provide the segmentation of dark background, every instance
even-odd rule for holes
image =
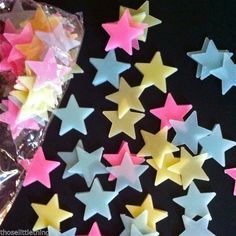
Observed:
[[[231,89],[225,96],[221,95],[221,82],[211,77],[203,81],[195,78],[197,64],[185,55],[189,51],[200,50],[205,37],[213,39],[219,49],[227,49],[232,52],[236,52],[236,42],[235,18],[236,0],[230,0],[177,0],[150,0],[150,14],[162,20],[162,24],[150,29],[147,42],[141,44],[141,51],[136,51],[131,57],[121,50],[116,50],[118,59],[133,64],[137,62],[149,62],[156,51],[161,51],[164,64],[178,68],[178,72],[167,80],[168,88],[178,103],[192,104],[198,115],[200,125],[211,130],[215,123],[220,123],[224,138],[236,140],[236,88]],[[159,131],[160,121],[149,113],[150,109],[163,105],[166,97],[161,91],[153,87],[146,89],[141,98],[143,104],[146,110],[146,116],[136,125],[137,139],[133,140],[125,135],[118,135],[110,139],[107,138],[110,126],[110,122],[102,115],[102,110],[114,110],[118,107],[114,104],[105,100],[105,96],[115,91],[108,83],[95,87],[91,84],[96,71],[89,61],[89,57],[105,57],[104,49],[108,39],[107,35],[101,27],[102,23],[118,20],[119,4],[138,9],[144,0],[131,0],[127,1],[111,0],[48,0],[47,2],[72,13],[83,11],[86,33],[78,62],[85,72],[74,79],[63,101],[62,106],[66,104],[71,93],[75,94],[80,105],[95,108],[95,112],[86,120],[89,135],[85,136],[73,130],[61,137],[58,135],[60,124],[59,119],[54,119],[49,129],[43,146],[47,159],[58,160],[57,151],[72,151],[78,139],[82,139],[85,147],[88,151],[93,151],[101,146],[105,146],[105,153],[114,153],[118,151],[122,139],[128,141],[132,152],[137,153],[143,145],[140,128],[153,133]],[[157,230],[164,236],[175,236],[180,234],[184,229],[182,221],[183,209],[173,202],[172,198],[187,194],[180,186],[168,181],[154,188],[155,171],[150,167],[141,178],[143,190],[142,194],[129,188],[125,189],[109,206],[113,217],[110,221],[98,215],[83,223],[84,205],[75,198],[74,194],[79,191],[87,191],[86,185],[82,178],[76,175],[65,180],[61,179],[64,169],[64,163],[51,174],[52,189],[48,189],[39,183],[35,183],[22,189],[13,206],[2,225],[1,229],[12,230],[32,228],[38,217],[30,206],[30,202],[47,203],[54,193],[58,193],[61,208],[73,212],[74,216],[61,224],[62,232],[75,226],[79,234],[87,234],[93,222],[97,221],[103,235],[117,236],[122,230],[122,224],[118,214],[129,214],[124,204],[140,205],[148,192],[152,195],[155,207],[168,211],[169,217],[158,223]],[[235,236],[236,222],[236,199],[233,195],[233,180],[224,174],[224,170],[215,160],[209,160],[204,164],[204,169],[210,178],[210,182],[194,181],[202,192],[217,192],[216,198],[209,205],[212,218],[208,228],[218,236]],[[132,85],[139,85],[142,78],[141,74],[133,67],[122,75]],[[226,159],[226,168],[236,167],[236,147],[227,152]],[[108,183],[106,175],[99,177],[105,190],[114,190],[114,183]]]

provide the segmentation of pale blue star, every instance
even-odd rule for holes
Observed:
[[[87,130],[85,125],[85,121],[84,120],[95,110],[92,108],[80,108],[73,94],[70,97],[66,107],[64,108],[60,108],[53,112],[60,120],[61,118],[61,126],[60,130],[59,135],[63,135],[73,129],[75,129],[80,132],[86,135],[87,134]]]
[[[78,159],[76,163],[67,171],[72,174],[76,174],[80,175],[84,178],[86,182],[88,187],[90,187],[93,181],[95,176],[98,174],[107,174],[108,172],[105,167],[101,162],[102,155],[104,150],[104,148],[102,147],[90,153],[86,151],[78,146],[77,145],[76,150]]]
[[[222,81],[222,95],[224,95],[234,86],[236,86],[236,65],[228,55],[224,55],[223,65],[222,67],[211,71],[211,73]]]
[[[125,154],[120,165],[109,167],[107,169],[111,174],[117,178],[116,187],[116,191],[120,192],[121,191],[128,186],[135,189],[140,192],[142,191],[142,187],[139,178],[147,169],[149,165],[135,165],[132,160],[129,154],[125,152]]]
[[[177,146],[186,144],[185,145],[195,154],[197,154],[198,150],[198,143],[200,139],[210,134],[210,131],[206,129],[199,126],[198,124],[196,111],[195,111],[191,113],[191,115],[184,121],[182,121],[170,120],[170,122],[176,133],[176,134],[172,142],[172,143]]]
[[[137,226],[133,224],[131,227],[131,231],[130,236],[156,236],[156,234],[154,233],[143,233],[139,230]]]
[[[109,207],[109,203],[117,196],[117,192],[113,191],[104,191],[98,179],[96,177],[89,192],[80,192],[75,194],[75,197],[79,200],[86,206],[85,209],[84,218],[83,216],[84,221],[85,221],[90,218],[96,214],[99,214],[105,217],[109,220],[111,219],[111,215]]]
[[[90,58],[90,62],[97,70],[96,76],[95,77],[93,81],[93,85],[96,86],[101,84],[107,81],[108,82],[116,88],[118,89],[119,87],[119,75],[131,67],[131,65],[130,64],[117,61],[115,53],[115,51],[110,51],[106,56],[105,58]]]
[[[76,232],[76,228],[73,228],[63,233],[62,233],[50,226],[48,226],[48,236],[75,236]]]
[[[219,124],[217,124],[213,129],[211,134],[199,140],[199,143],[202,147],[201,153],[207,153],[209,157],[209,158],[213,158],[215,160],[221,165],[224,167],[225,167],[225,152],[230,149],[236,145],[236,142],[229,140],[223,138],[222,135],[221,128]]]
[[[201,193],[193,182],[189,187],[187,195],[180,197],[174,198],[173,201],[175,202],[184,208],[185,208],[185,215],[193,219],[194,217],[198,216],[203,217],[209,214],[210,214],[207,206],[212,200],[216,195],[217,194],[213,192],[205,193]]]
[[[184,215],[181,217],[183,218],[183,222],[185,227],[185,231],[178,236],[215,236],[215,234],[214,234],[208,230],[208,226],[210,218],[209,215],[207,215],[197,221],[195,221]]]

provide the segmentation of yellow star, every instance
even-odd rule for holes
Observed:
[[[160,89],[161,91],[165,93],[167,92],[166,79],[168,77],[177,71],[177,68],[167,66],[163,65],[163,64],[160,52],[156,52],[156,53],[150,63],[136,63],[135,66],[143,75],[143,79],[141,85],[148,87],[153,85]]]
[[[181,150],[180,161],[177,163],[169,167],[168,170],[169,170],[176,173],[181,175],[184,191],[191,184],[194,179],[209,181],[208,177],[202,168],[203,165],[205,161],[208,157],[208,154],[206,153],[195,156],[192,156],[186,149],[182,147]]]
[[[150,133],[146,131],[141,130],[141,133],[143,137],[145,144],[138,154],[140,156],[151,156],[159,168],[162,168],[164,160],[165,155],[168,154],[172,153],[179,150],[179,148],[167,141],[167,134],[168,132],[166,127],[165,127],[155,134]]]
[[[165,155],[163,163],[162,168],[159,168],[155,161],[152,159],[147,160],[147,161],[157,172],[155,182],[155,186],[159,185],[160,184],[169,179],[174,182],[180,185],[182,185],[181,177],[180,174],[178,174],[167,169],[171,166],[179,162],[179,158],[176,158],[172,155],[174,154],[168,154],[166,155]]]
[[[125,80],[126,79],[122,78],[120,80],[120,86],[118,91],[110,95],[106,96],[106,99],[118,104],[118,116],[120,120],[130,109],[132,109],[137,111],[144,112],[145,111],[139,99],[142,93],[145,88],[145,86],[141,86],[131,87],[129,85]]]
[[[33,231],[35,231],[46,228],[46,227],[51,226],[56,229],[59,230],[60,230],[60,223],[65,220],[73,216],[73,213],[63,210],[59,208],[58,196],[59,195],[55,194],[54,195],[51,199],[46,205],[34,203],[31,204],[32,207],[37,214],[38,216],[38,218],[33,228]]]
[[[156,229],[156,223],[162,220],[168,216],[168,212],[162,210],[156,209],[153,206],[152,198],[150,194],[148,194],[141,206],[130,205],[126,205],[126,207],[129,211],[133,217],[136,217],[146,210],[148,213],[148,224],[151,228]]]
[[[108,137],[110,138],[122,132],[126,134],[131,137],[131,138],[136,139],[136,137],[134,125],[146,115],[140,113],[128,111],[120,120],[118,116],[118,111],[104,111],[103,114],[109,119],[112,124]]]

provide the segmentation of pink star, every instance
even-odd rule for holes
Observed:
[[[27,186],[37,181],[38,181],[45,186],[49,188],[51,188],[49,173],[59,166],[60,162],[46,160],[43,151],[42,147],[39,147],[34,156],[32,160],[24,160],[20,161],[20,163],[26,171],[26,175],[23,184],[23,186]]]
[[[125,153],[129,154],[129,156],[134,164],[139,165],[137,164],[141,164],[146,160],[142,157],[140,157],[135,154],[131,154],[130,151],[129,147],[127,142],[123,141],[121,145],[118,153],[114,154],[105,154],[104,153],[103,158],[107,161],[113,166],[117,166],[121,165],[122,161],[124,157]],[[110,181],[112,181],[117,178],[111,174],[110,175],[108,179]]]
[[[7,19],[5,22],[4,31],[4,33],[8,33],[15,34],[17,31],[15,27],[11,21],[12,20]]]
[[[105,49],[107,51],[117,48],[121,48],[127,52],[128,54],[132,55],[132,45],[134,40],[138,39],[138,37],[144,33],[144,30],[146,25],[144,24],[134,25],[136,24],[131,24],[131,16],[128,9],[127,9],[119,20],[120,21],[116,22],[102,24],[102,26],[105,30],[110,36],[110,38]]]
[[[232,169],[227,169],[226,168],[225,173],[228,175],[236,181],[236,173],[236,168],[230,168]],[[234,188],[234,192],[233,193],[235,197],[236,195],[236,182],[235,183]]]
[[[19,109],[11,100],[6,100],[2,101],[2,103],[7,109],[8,110],[0,114],[0,121],[4,123],[8,124],[12,134],[13,139],[15,139],[20,133],[23,129],[27,129],[38,130],[39,128],[38,124],[35,120],[31,119],[21,122],[17,122],[17,118],[20,110]]]
[[[183,120],[184,116],[192,109],[192,105],[177,105],[171,94],[169,93],[166,100],[165,105],[164,107],[157,108],[150,110],[150,112],[161,120],[161,129],[165,127],[165,125],[168,129],[172,127],[171,123],[170,125],[170,120],[184,121]]]
[[[90,231],[88,235],[89,236],[102,236],[98,225],[96,222],[94,222]]]

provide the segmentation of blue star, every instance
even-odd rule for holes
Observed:
[[[83,216],[84,221],[85,221],[93,216],[98,213],[99,214],[105,217],[109,220],[111,219],[111,215],[109,207],[109,203],[117,196],[117,192],[111,191],[104,191],[98,179],[96,177],[89,192],[80,192],[75,194],[75,197],[79,200],[86,206],[85,209],[84,218]]]
[[[66,107],[64,108],[60,108],[53,112],[60,120],[61,118],[61,126],[60,130],[59,135],[63,135],[73,129],[75,129],[80,132],[86,135],[87,131],[84,120],[95,110],[92,108],[80,108],[73,94],[70,97]]]
[[[90,63],[97,69],[97,73],[93,81],[93,85],[96,86],[101,84],[107,81],[111,84],[116,88],[118,89],[119,87],[119,74],[120,74],[130,68],[131,66],[130,64],[117,61],[115,53],[115,51],[110,51],[106,56],[106,57],[102,59],[100,58],[90,58]]]
[[[63,233],[62,233],[50,226],[48,228],[48,236],[75,236],[76,232],[76,228],[73,228]]]
[[[200,139],[210,134],[210,131],[206,129],[199,126],[198,127],[197,115],[196,111],[195,111],[191,113],[191,115],[184,121],[169,120],[176,133],[176,135],[173,140],[172,143],[177,146],[186,144],[185,145],[195,154],[197,154],[198,150],[198,143]]]

